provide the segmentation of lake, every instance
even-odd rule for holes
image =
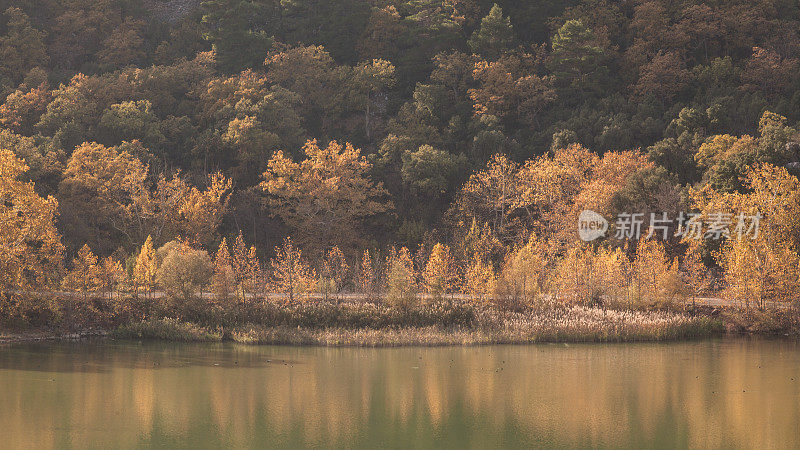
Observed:
[[[660,344],[604,344],[370,349],[127,342],[109,340],[0,345],[0,448],[64,448],[155,447],[170,448],[241,447],[482,448],[535,446],[554,447],[696,447],[800,448],[800,344],[794,341],[739,338]]]

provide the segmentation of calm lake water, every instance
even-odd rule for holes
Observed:
[[[99,341],[70,343],[0,345],[0,448],[219,447],[375,447],[481,448],[535,446],[558,447],[699,447],[800,448],[800,346],[797,342],[743,338],[669,344],[555,345],[374,349],[250,346],[231,344],[182,344]]]

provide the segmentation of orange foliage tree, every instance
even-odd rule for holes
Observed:
[[[378,289],[377,282],[377,269],[368,249],[364,251],[358,269],[356,284],[359,292],[363,294],[368,298],[372,297]]]
[[[19,179],[28,169],[23,161],[15,157],[10,150],[0,148],[0,231],[0,292],[26,290],[31,288],[47,286],[61,267],[63,256],[63,248],[55,223],[58,206],[57,201],[51,197],[44,198],[36,194],[33,183],[24,182]]]
[[[405,246],[398,250],[392,248],[389,253],[386,266],[387,270],[386,280],[387,296],[388,301],[397,306],[404,307],[408,307],[416,303],[417,297],[417,291],[416,274],[410,252]]]
[[[433,248],[422,276],[426,289],[434,298],[439,299],[445,294],[452,293],[459,287],[459,277],[457,268],[448,246],[438,242]]]
[[[339,246],[335,246],[326,252],[322,262],[321,278],[323,293],[326,297],[330,291],[337,294],[342,291],[344,286],[347,281],[350,268],[344,255],[338,247]]]
[[[99,266],[100,278],[100,285],[104,292],[108,294],[112,300],[114,297],[114,293],[125,279],[125,271],[121,263],[110,256],[102,260]]]
[[[711,213],[727,213],[731,220],[729,235],[715,256],[725,271],[725,279],[734,298],[747,302],[755,301],[758,307],[763,308],[767,300],[778,301],[796,301],[800,292],[800,210],[800,180],[785,169],[765,164],[748,170],[745,180],[746,192],[727,192],[708,185],[693,192],[695,204],[707,219]],[[756,224],[755,216],[761,217]]]
[[[271,260],[270,265],[272,271],[270,281],[274,291],[287,295],[289,302],[293,302],[297,297],[297,295],[311,292],[315,286],[316,272],[307,265],[303,258],[301,250],[295,247],[291,238],[287,237],[281,246],[275,248],[276,256]]]
[[[223,238],[219,246],[214,259],[214,265],[212,279],[212,291],[216,299],[226,301],[229,299],[231,292],[235,289],[236,281],[233,265],[226,238]]]
[[[300,163],[295,163],[281,152],[275,153],[263,175],[262,189],[269,194],[271,203],[275,208],[275,214],[294,230],[298,241],[310,249],[325,249],[337,244],[350,250],[362,241],[361,227],[365,219],[388,210],[392,206],[383,198],[387,194],[381,184],[370,180],[367,175],[372,165],[350,144],[341,145],[332,140],[327,147],[322,148],[313,140],[307,142],[304,148],[306,159]]]
[[[102,284],[102,268],[97,266],[98,260],[91,250],[88,245],[84,244],[79,251],[72,263],[72,268],[67,274],[62,283],[64,287],[81,293],[84,301],[87,300],[89,292],[94,292],[100,288]]]
[[[136,259],[134,270],[134,279],[136,284],[136,288],[144,288],[151,296],[155,287],[157,272],[157,267],[155,255],[155,250],[152,243],[152,237],[148,236],[141,248],[140,252]]]

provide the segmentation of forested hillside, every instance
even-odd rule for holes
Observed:
[[[764,286],[781,277],[782,296],[800,284],[798,257],[800,200],[793,170],[799,160],[797,123],[800,118],[800,7],[792,0],[727,1],[297,0],[140,1],[136,0],[0,0],[0,141],[4,213],[3,264],[9,276],[4,287],[52,282],[97,255],[128,267],[131,278],[147,244],[156,250],[168,243],[216,252],[222,243],[241,240],[240,253],[253,246],[252,262],[275,256],[274,247],[298,245],[318,272],[333,257],[359,268],[371,257],[366,248],[408,263],[411,271],[452,264],[465,284],[529,274],[555,273],[595,259],[604,261],[663,251],[662,273],[678,255],[683,273],[691,260],[733,280],[753,278],[747,267],[760,266],[760,287],[742,287],[748,295],[776,296]],[[603,243],[592,248],[576,247],[577,212],[588,208],[610,218],[624,212],[697,212],[765,213],[760,238],[744,243],[710,242],[696,247],[671,237],[661,248],[644,248],[650,243]],[[435,280],[440,291],[456,291],[444,278]],[[349,274],[346,284],[355,290],[357,276]]]

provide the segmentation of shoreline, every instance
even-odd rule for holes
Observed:
[[[95,338],[166,341],[171,342],[234,342],[253,345],[279,345],[347,347],[452,346],[547,343],[606,343],[682,341],[730,335],[751,335],[791,338],[800,336],[797,318],[791,312],[762,311],[725,308],[700,307],[692,311],[678,308],[641,310],[611,309],[573,305],[529,307],[510,310],[487,304],[454,303],[443,301],[406,308],[399,308],[380,303],[295,303],[247,302],[227,306],[225,310],[232,315],[206,316],[193,314],[190,307],[177,316],[165,311],[153,311],[140,315],[117,316],[115,320],[92,320],[77,324],[67,321],[37,327],[0,329],[0,344],[79,340]],[[60,324],[72,323],[71,327],[60,328]]]
[[[105,338],[110,337],[111,332],[107,330],[88,330],[68,331],[34,330],[17,332],[6,330],[0,330],[0,345],[6,344],[39,342],[54,341],[76,341],[97,338]]]
[[[146,336],[140,337],[119,335],[117,330],[102,330],[63,332],[48,331],[0,332],[0,347],[5,345],[56,342],[76,342],[94,340],[143,341],[185,343],[206,343],[229,342],[245,345],[262,346],[361,348],[440,347],[466,347],[496,345],[576,344],[598,344],[611,343],[624,344],[666,342],[686,342],[714,338],[757,337],[784,340],[797,340],[797,335],[722,330],[705,334],[661,339],[636,339],[620,340],[568,339],[556,340],[531,338],[527,339],[499,338],[473,330],[457,330],[455,334],[451,330],[429,329],[374,330],[370,329],[350,330],[333,329],[317,330],[308,329],[294,330],[278,327],[252,329],[251,331],[261,335],[261,339],[249,339],[246,331],[235,337],[226,336],[218,338],[174,339]],[[414,339],[415,334],[420,335],[424,333],[428,339],[424,340]],[[438,340],[430,341],[430,335],[438,336]]]

